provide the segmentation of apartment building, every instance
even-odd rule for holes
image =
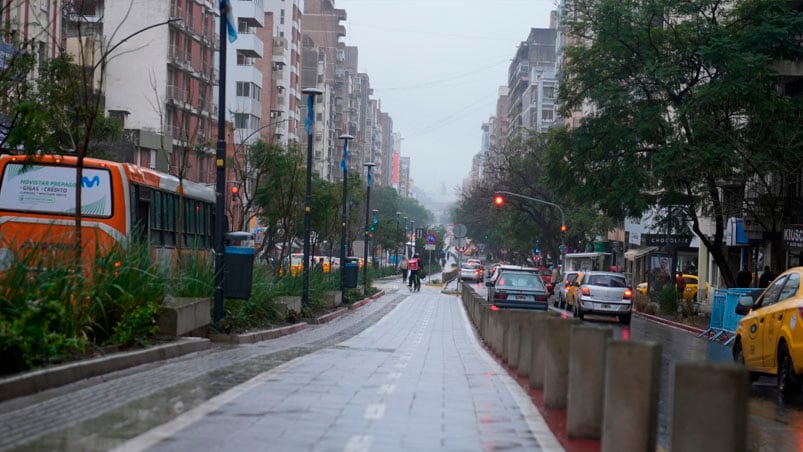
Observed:
[[[555,125],[555,97],[557,85],[556,68],[557,42],[557,30],[553,28],[532,28],[526,40],[521,43],[509,68],[508,82],[510,106],[507,115],[510,122],[507,134],[508,139],[515,137],[522,128],[541,132]]]
[[[304,8],[304,0],[264,0],[265,12],[272,15],[273,23],[272,36],[274,40],[272,51],[272,79],[275,85],[275,94],[271,93],[271,127],[273,142],[285,146],[289,144],[298,144],[302,143],[302,137],[306,136],[300,108],[303,103],[300,82],[301,51],[302,47],[301,25]]]
[[[269,100],[270,84],[265,85],[265,73],[271,74],[272,66],[267,56],[272,54],[273,35],[258,32],[265,27],[266,17],[263,0],[231,0],[234,15],[237,21],[237,39],[231,43],[227,43],[226,62],[226,112],[234,126],[235,145],[241,147],[253,143],[263,137],[260,133],[269,123],[269,117],[264,117],[263,100],[267,94]],[[264,53],[267,46],[268,54]]]

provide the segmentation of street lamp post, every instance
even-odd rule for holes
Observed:
[[[370,194],[372,182],[371,170],[376,164],[372,162],[368,162],[363,164],[367,169],[367,178],[366,182],[367,190],[365,217],[365,227],[363,241],[364,245],[363,262],[363,278],[364,294],[367,294],[367,278],[368,256],[368,242],[369,222],[370,200]]]
[[[396,214],[397,238],[399,237],[400,233],[400,220],[401,212],[397,211]],[[399,262],[399,250],[398,241],[397,244],[395,252],[396,252],[394,262],[395,260],[395,267],[398,272]]]
[[[308,136],[306,166],[306,192],[305,201],[304,224],[303,258],[302,275],[302,304],[306,306],[309,301],[309,275],[310,253],[311,217],[311,206],[312,196],[311,192],[312,166],[312,156],[315,96],[323,94],[323,91],[317,88],[303,88],[302,93],[307,94],[308,98],[307,104],[308,114],[305,124],[306,131]]]
[[[348,142],[354,138],[352,135],[344,134],[338,137],[344,141],[343,154],[341,161],[341,167],[343,174],[342,201],[341,226],[341,230],[340,255],[341,299],[345,301],[345,268],[347,248],[347,211],[348,167]]]
[[[410,222],[410,228],[411,234],[410,238],[411,246],[411,254],[415,254],[416,253],[415,242],[416,237],[415,236],[415,230],[414,226],[415,222],[416,221],[412,220]]]
[[[378,216],[379,212],[377,208],[372,210],[373,218],[373,231],[371,255],[372,255],[372,263],[378,264],[377,267],[381,266],[382,255],[380,253],[377,261],[378,226],[379,218]]]
[[[403,245],[404,249],[404,254],[405,258],[409,258],[409,254],[407,245],[408,239],[408,237],[409,217],[404,217],[404,241]]]

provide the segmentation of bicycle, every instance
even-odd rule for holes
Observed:
[[[412,285],[408,286],[408,288],[411,292],[416,291],[414,292],[419,292],[420,290],[421,282],[420,273],[416,272],[413,277],[413,281]]]

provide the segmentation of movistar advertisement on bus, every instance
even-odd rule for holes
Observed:
[[[0,208],[7,210],[71,215],[75,213],[75,188],[76,168],[44,165],[28,165],[12,163],[6,167],[0,187]],[[108,170],[84,168],[82,180],[82,215],[101,217],[107,217],[112,215],[112,201],[111,178]]]

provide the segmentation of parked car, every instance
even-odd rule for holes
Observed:
[[[476,263],[467,263],[462,265],[460,271],[459,277],[461,281],[467,280],[471,280],[477,282],[482,282],[484,275],[484,271],[481,264],[474,262]]]
[[[569,306],[573,307],[576,288],[573,284],[582,273],[578,271],[569,271],[562,275],[562,280],[556,284],[555,294],[557,294],[555,304],[563,310]]]
[[[547,310],[548,306],[548,292],[536,269],[521,268],[513,269],[500,267],[494,280],[486,283],[489,303],[499,308]]]
[[[574,316],[583,319],[586,314],[614,316],[618,317],[619,322],[626,325],[630,324],[632,308],[632,289],[627,287],[627,283],[624,275],[620,273],[596,271],[583,272],[581,279],[575,280],[576,291],[573,309]]]
[[[698,288],[698,275],[684,274],[683,275],[686,285],[684,290],[683,299],[687,301],[691,301],[696,300]],[[646,295],[648,291],[648,281],[637,284],[636,291],[643,295]],[[710,284],[706,281],[705,297],[708,298],[709,288],[710,290]]]
[[[778,390],[782,395],[799,391],[803,380],[803,296],[800,283],[803,267],[795,267],[787,270],[778,277],[756,298],[750,293],[741,296],[735,309],[736,314],[745,315],[738,323],[733,342],[732,353],[735,361],[743,363],[750,372],[752,382],[762,375],[775,376]]]
[[[551,281],[552,275],[552,270],[546,267],[539,267],[538,270],[541,278],[549,294],[554,294],[554,289],[553,282]]]

